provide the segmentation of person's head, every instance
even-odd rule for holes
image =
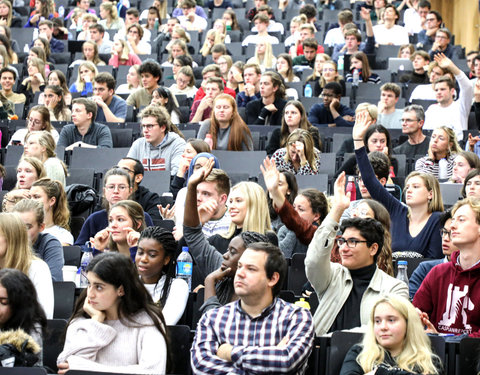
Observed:
[[[406,45],[401,45],[398,52],[397,57],[401,58],[410,59],[413,54],[415,51],[415,47],[411,44],[404,44]]]
[[[35,46],[30,49],[27,59],[27,67],[28,65],[32,58],[38,58],[43,61],[42,62],[46,63],[46,57],[45,52],[42,47],[35,47]]]
[[[6,26],[11,27],[12,13],[13,8],[11,2],[7,0],[3,0],[1,1],[0,2],[0,17],[4,18],[6,21]]]
[[[233,62],[232,57],[226,54],[223,54],[218,58],[217,63],[219,65],[221,73],[222,73],[222,77],[226,79],[228,75],[228,73],[233,64]]]
[[[306,22],[306,18],[303,14],[303,16],[296,16],[292,18],[289,25],[290,33],[292,35],[293,35],[298,32],[301,25]]]
[[[478,168],[480,168],[480,159],[477,154],[467,151],[459,151],[456,155],[454,160],[453,167],[452,181],[457,183],[461,183],[463,184],[466,177],[471,170]]]
[[[331,103],[333,99],[340,99],[342,95],[342,88],[340,84],[336,82],[330,82],[325,85],[323,90],[322,93],[323,105],[324,103],[325,108],[329,108],[330,104]]]
[[[117,39],[114,43],[113,46],[112,51],[115,51],[117,53],[120,60],[128,60],[130,52],[130,49],[128,45],[126,40],[121,39]]]
[[[42,50],[41,54],[37,53],[36,51],[37,57],[43,56],[45,56],[45,61],[50,58],[51,51],[50,44],[50,43],[46,38],[42,37],[38,37],[34,42],[34,47],[39,48]],[[32,48],[30,51],[33,51],[33,46]],[[43,57],[42,58],[43,61]]]
[[[178,73],[178,72],[182,67],[187,66],[192,67],[193,65],[193,61],[191,57],[188,55],[184,54],[178,56],[174,58],[173,63],[172,70],[175,77]]]
[[[282,119],[282,127],[281,132],[287,131],[289,133],[297,128],[308,130],[311,125],[307,118],[307,114],[305,108],[301,102],[297,100],[291,100],[287,102],[284,108],[284,113]]]
[[[65,191],[62,184],[58,181],[47,178],[41,178],[33,183],[30,190],[31,198],[42,203],[45,214],[51,212],[54,225],[57,225],[68,230],[69,230],[70,213],[68,205],[68,202]]]
[[[337,16],[338,22],[340,26],[342,29],[345,24],[353,22],[353,14],[351,10],[349,9],[345,9],[341,11],[340,11]]]
[[[433,175],[415,171],[412,172],[406,177],[404,190],[405,200],[406,204],[410,207],[419,207],[427,205],[427,212],[430,213],[444,210],[443,202],[440,190],[440,186],[438,180]]]
[[[147,60],[140,65],[139,69],[140,77],[141,75],[142,86],[149,91],[153,91],[158,85],[158,83],[162,78],[162,70],[160,65],[156,62],[152,60]]]
[[[134,88],[141,87],[141,78],[139,72],[139,65],[134,65],[129,68],[127,75],[127,81],[129,88]]]
[[[453,153],[457,153],[461,151],[461,147],[459,145],[454,131],[450,127],[442,126],[435,129],[432,133],[429,148],[437,158],[437,159],[449,156]]]
[[[8,67],[3,67],[0,71],[0,84],[3,90],[7,91],[11,91],[15,83],[17,75],[15,71],[12,68]]]
[[[330,60],[329,60],[322,63],[321,81],[324,85],[324,86],[328,83],[332,82],[336,82],[339,78],[338,70],[337,69],[337,65],[334,61]]]
[[[389,294],[379,298],[375,303],[369,318],[368,327],[362,343],[363,349],[357,360],[362,369],[366,373],[372,371],[379,363],[383,362],[387,351],[393,357],[400,368],[404,371],[413,368],[417,368],[423,373],[438,373],[432,361],[432,357],[436,357],[431,350],[430,340],[424,331],[424,328],[417,311],[408,299],[393,294]]]
[[[451,229],[452,219],[452,214],[451,210],[446,210],[440,217],[440,228],[441,226],[440,232],[442,239],[442,250],[443,254],[449,258],[452,253],[458,249],[452,242],[452,233]]]
[[[173,64],[174,59],[180,56],[189,54],[188,53],[187,44],[181,39],[177,39],[172,42],[170,50],[170,54],[169,58]]]
[[[29,132],[34,131],[46,130],[50,132],[52,130],[52,126],[50,120],[50,115],[49,110],[44,106],[38,105],[31,108],[27,116],[27,128]]]
[[[30,245],[34,245],[38,238],[39,233],[45,229],[45,215],[44,208],[42,203],[34,199],[23,199],[14,205],[12,212],[18,214],[21,219],[24,223],[27,229]]]
[[[306,38],[302,43],[304,55],[307,60],[310,61],[314,61],[316,57],[318,45],[318,43],[315,38]]]
[[[87,61],[85,61],[79,65],[78,72],[77,80],[76,81],[77,89],[80,88],[78,87],[83,88],[87,81],[88,82],[93,82],[93,81],[95,77],[98,73],[98,71],[95,64],[91,62]]]
[[[209,201],[214,201],[216,204],[216,208],[212,218],[219,219],[225,213],[225,207],[230,191],[230,180],[227,174],[221,169],[214,168],[207,178],[199,184],[197,186],[197,207]]]
[[[339,250],[343,265],[350,270],[354,270],[374,264],[383,246],[384,240],[384,228],[382,224],[375,219],[367,218],[363,219],[359,218],[350,218],[342,221],[340,230],[341,236],[337,241],[339,246]]]
[[[124,170],[129,174],[130,178],[134,185],[134,189],[135,191],[143,179],[144,173],[144,169],[143,165],[139,160],[132,158],[128,157],[124,157],[118,162],[116,167],[120,168]]]
[[[356,109],[355,110],[355,116],[357,116],[361,113],[365,113],[369,116],[368,117],[369,120],[374,122],[375,123],[378,117],[378,108],[376,105],[368,103],[369,102],[364,102],[359,104],[358,104]]]
[[[182,0],[181,3],[181,7],[184,16],[187,16],[195,12],[196,6],[196,1],[194,0]]]
[[[429,81],[433,84],[436,80],[444,75],[447,75],[451,77],[454,82],[454,78],[451,72],[448,68],[444,68],[440,67],[438,63],[436,61],[432,61],[429,65],[428,68],[427,73],[429,77]]]
[[[391,4],[387,4],[384,9],[382,16],[384,22],[392,22],[396,24],[399,20],[400,16],[399,12],[396,7]]]
[[[473,51],[469,51],[466,55],[466,59],[468,67],[470,71],[470,73],[474,73],[474,61],[475,57],[479,54],[479,51],[475,50],[471,50]]]
[[[147,142],[155,146],[161,143],[164,138],[166,133],[170,132],[172,127],[170,116],[166,110],[166,109],[160,106],[153,105],[149,105],[140,113],[141,125],[144,137]]]
[[[294,201],[293,205],[295,210],[301,218],[311,224],[315,224],[319,225],[328,214],[328,203],[326,198],[324,194],[316,189],[310,188],[299,191]]]
[[[366,132],[364,137],[364,141],[366,145],[369,152],[376,151],[383,152],[384,148],[388,146],[388,153],[391,157],[391,138],[389,133],[387,129],[382,125],[378,124],[374,124],[369,127]]]
[[[266,242],[258,242],[250,244],[240,257],[234,283],[235,288],[235,292],[242,300],[257,303],[261,300],[260,304],[265,303],[269,306],[272,298],[276,297],[279,293],[283,285],[284,280],[286,276],[287,264],[284,256],[281,250],[276,246]]]
[[[348,51],[350,52],[354,51],[358,51],[358,47],[361,43],[362,39],[360,32],[355,28],[344,29],[345,46],[347,50]]]
[[[166,27],[167,31],[168,34],[171,35],[175,27],[179,25],[179,21],[178,18],[174,17],[172,17],[168,19]]]
[[[402,115],[402,133],[408,135],[414,135],[422,132],[422,128],[424,123],[425,115],[423,107],[419,105],[413,104],[405,107]]]
[[[280,98],[284,98],[286,89],[282,77],[276,72],[272,71],[268,71],[263,73],[260,79],[260,93],[263,98],[273,98],[275,99]]]
[[[401,89],[400,88],[397,84],[389,82],[381,86],[380,90],[381,92],[381,101],[384,105],[386,109],[390,109],[395,107],[396,103],[397,103],[401,93]]]
[[[235,117],[239,116],[237,107],[235,99],[231,95],[220,93],[215,98],[213,104],[213,109],[211,117],[211,123],[218,126],[226,124],[230,125]]]
[[[52,37],[53,31],[53,23],[49,20],[43,20],[39,22],[38,27],[39,34],[42,34],[50,41]]]
[[[188,87],[193,87],[195,84],[195,78],[193,70],[190,66],[185,66],[181,68],[180,69],[177,74],[176,83],[179,90],[183,90],[187,88]]]
[[[33,57],[29,60],[28,65],[28,70],[27,68],[28,74],[31,78],[32,77],[37,74],[40,73],[43,79],[45,80],[45,65],[44,61],[41,60],[43,59]]]
[[[435,41],[438,45],[440,49],[444,49],[450,44],[451,36],[451,32],[446,28],[441,28],[436,31],[435,37]]]
[[[132,7],[128,9],[125,16],[125,26],[127,27],[135,23],[137,23],[139,22],[140,14],[139,10],[133,7]]]
[[[171,33],[171,40],[173,41],[181,39],[182,40],[186,43],[190,43],[190,39],[189,34],[187,34],[184,28],[179,25],[176,25],[173,29]]]
[[[157,22],[161,22],[161,18],[159,10],[154,6],[150,6],[148,10],[146,27],[151,30],[155,29]]]
[[[157,284],[162,276],[166,274],[167,280],[165,280],[160,301],[161,305],[164,306],[168,296],[171,280],[175,278],[175,269],[177,250],[177,243],[172,233],[161,227],[153,226],[144,229],[140,235],[137,252],[135,258],[135,262],[137,270],[143,283],[148,284]]]
[[[110,250],[117,250],[119,245],[126,244],[130,228],[140,233],[145,227],[145,218],[142,206],[138,203],[132,200],[124,200],[118,202],[111,206],[108,215],[110,238]]]
[[[209,159],[213,159],[214,165],[213,163],[213,168],[220,168],[220,165],[218,159],[212,154],[211,154],[209,150],[208,152],[200,152],[193,156],[191,160],[188,168],[186,180],[188,184],[188,180],[193,173],[197,170],[205,166],[207,163]]]
[[[133,184],[131,179],[129,173],[122,168],[112,168],[106,172],[103,182],[103,191],[104,205],[108,208],[117,203],[124,200],[128,199],[132,193]]]
[[[62,71],[58,70],[54,70],[49,73],[48,78],[48,82],[47,80],[48,85],[56,85],[62,87],[63,91],[65,92],[69,92],[65,75]]]
[[[422,21],[426,19],[427,15],[431,8],[431,5],[429,1],[427,0],[420,0],[418,3],[417,7],[417,11],[422,20]]]
[[[461,193],[464,198],[469,197],[476,198],[480,198],[480,168],[477,168],[470,171],[465,178],[463,187]]]
[[[352,54],[350,58],[350,68],[352,72],[356,69],[360,71],[361,71],[363,82],[367,82],[371,74],[371,72],[367,56],[364,52],[357,52],[353,54]]]
[[[114,91],[116,86],[116,82],[114,77],[110,73],[106,72],[102,72],[95,76],[94,83],[94,94],[100,97],[106,103],[110,103],[111,100],[114,94]]]
[[[29,269],[34,256],[30,244],[26,225],[17,213],[0,213],[0,259],[2,259],[3,267],[6,268],[13,268],[21,271],[28,276]]]
[[[77,98],[72,101],[72,122],[77,126],[89,126],[93,122],[96,117],[97,111],[97,106],[95,102],[86,98]]]
[[[414,51],[410,57],[410,59],[412,62],[413,67],[414,71],[418,73],[423,72],[425,71],[425,67],[430,63],[430,57],[428,53],[424,51]]]
[[[480,54],[477,54],[473,59],[473,72],[476,78],[480,77]]]
[[[16,187],[20,189],[30,189],[34,181],[35,181],[46,176],[46,172],[42,162],[38,159],[34,157],[30,157],[24,156],[20,160],[17,166],[16,175],[17,173],[17,182]]]
[[[307,4],[300,8],[299,14],[302,15],[302,14],[306,16],[307,18],[307,22],[309,23],[313,23],[316,19],[317,11],[315,6],[311,4]]]
[[[373,169],[376,177],[384,187],[387,182],[389,177],[390,169],[390,161],[389,157],[380,151],[373,151],[368,154],[368,158]],[[361,174],[357,170],[357,180],[359,188],[362,198],[371,198],[371,196],[364,184]]]
[[[293,81],[294,77],[293,70],[293,62],[292,58],[289,54],[285,53],[284,53],[277,55],[276,66],[276,71],[280,74],[281,74],[284,79],[289,82]]]
[[[143,29],[141,25],[137,23],[134,23],[127,27],[127,34],[129,37],[133,37],[137,42],[141,40],[143,37],[144,32]]]
[[[261,67],[257,64],[245,64],[243,68],[243,72],[244,82],[249,84],[256,85],[259,83],[262,76]]]
[[[92,40],[93,41],[87,41],[83,43],[82,47],[82,51],[84,60],[89,61],[90,61],[96,64],[100,61],[97,43]]]
[[[44,90],[44,100],[45,104],[48,108],[52,108],[56,115],[55,111],[58,110],[57,113],[61,111],[66,107],[64,99],[64,92],[60,86],[54,85],[47,85]]]
[[[223,13],[222,20],[225,22],[227,30],[238,30],[240,29],[236,14],[232,9],[228,9]]]
[[[118,18],[118,12],[115,5],[111,2],[109,1],[105,1],[100,4],[100,16],[102,19],[106,19],[115,20]]]
[[[176,97],[172,93],[169,88],[164,86],[160,86],[155,90],[153,91],[151,105],[156,105],[165,107],[170,114],[178,108],[178,103]]]
[[[56,144],[54,139],[50,132],[46,131],[34,131],[28,133],[25,138],[24,153],[25,156],[34,157],[40,160],[44,161],[51,157],[56,157],[55,150]]]
[[[453,244],[461,250],[465,247],[471,247],[477,245],[480,238],[480,201],[473,197],[469,197],[457,202],[452,209],[451,237]]]
[[[18,269],[4,268],[0,270],[0,326],[3,331],[14,330],[21,328],[26,332],[32,332],[38,330],[39,326],[45,331],[47,321],[45,313],[38,300],[37,292],[33,283],[27,274]]]
[[[303,144],[303,152],[307,161],[312,169],[316,171],[316,163],[315,161],[317,157],[315,153],[315,148],[312,136],[308,130],[300,129],[296,129],[291,132],[287,139],[285,147],[287,151],[284,158],[287,163],[291,162],[294,163],[300,163],[300,157],[298,149],[299,143]]]
[[[448,106],[453,102],[455,93],[455,87],[454,83],[449,76],[445,75],[445,76],[440,77],[434,81],[433,87],[435,92],[435,96],[438,103],[442,106]]]
[[[186,159],[190,162],[192,161],[192,160],[197,154],[202,153],[210,153],[211,151],[210,146],[203,140],[198,139],[194,138],[191,138],[187,140],[182,157]]]
[[[231,67],[228,72],[226,80],[227,82],[238,86],[237,75],[241,77],[243,77],[244,69],[245,64],[241,61],[236,61]],[[241,79],[242,81],[246,81],[242,78]]]
[[[439,12],[434,10],[430,10],[427,14],[426,17],[426,21],[425,26],[426,24],[426,29],[430,30],[439,29],[443,21],[442,17]]]
[[[268,16],[264,14],[256,14],[254,18],[253,17],[253,22],[259,34],[265,33],[267,30],[270,20]]]
[[[4,45],[0,45],[0,67],[3,68],[8,67],[8,66],[10,63],[10,58],[8,54],[8,52],[5,46]]]
[[[218,77],[212,77],[207,79],[205,86],[205,93],[207,97],[214,99],[223,92],[224,88],[224,83],[222,78]]]

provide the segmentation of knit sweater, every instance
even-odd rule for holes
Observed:
[[[155,326],[145,311],[141,311],[131,317],[135,323],[125,320],[107,320],[102,323],[92,319],[78,318],[72,321],[67,330],[64,348],[58,357],[57,363],[68,362],[70,369],[136,374],[165,374],[166,370],[167,352],[165,339]]]

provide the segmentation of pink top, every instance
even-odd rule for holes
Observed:
[[[119,60],[119,56],[117,55],[113,55],[110,59],[109,61],[109,65],[111,65],[116,68],[120,65],[126,65],[131,66],[137,64],[141,66],[142,62],[139,57],[135,54],[129,54],[127,60]]]

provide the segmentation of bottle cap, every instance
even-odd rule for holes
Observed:
[[[188,252],[189,248],[187,246],[183,246],[182,249],[183,252]]]
[[[402,260],[398,261],[398,263],[399,267],[401,265],[406,265],[404,266],[408,265],[408,262],[405,260]]]

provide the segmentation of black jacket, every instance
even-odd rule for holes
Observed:
[[[147,212],[151,217],[153,221],[154,225],[158,225],[162,220],[157,205],[161,203],[159,195],[140,185],[139,185],[137,190],[135,192],[134,196],[134,200],[142,206],[145,212]]]
[[[277,111],[273,113],[265,109],[262,99],[254,100],[249,102],[246,107],[247,121],[247,125],[266,125],[267,116],[269,119],[268,125],[281,125],[283,114],[283,110],[286,103],[286,100],[278,98],[273,103],[277,109]]]

